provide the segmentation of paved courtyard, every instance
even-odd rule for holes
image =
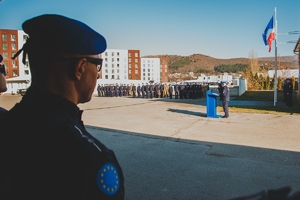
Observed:
[[[129,200],[202,199],[229,199],[237,196],[246,195],[258,192],[264,189],[277,188],[290,185],[294,191],[300,190],[300,115],[252,114],[231,112],[229,119],[215,118],[206,118],[206,111],[205,100],[136,99],[125,97],[114,98],[100,97],[93,97],[92,102],[78,106],[84,110],[83,119],[91,133],[110,148],[114,150],[124,171],[126,192]],[[0,106],[10,109],[21,97],[17,95],[1,95],[0,100]]]

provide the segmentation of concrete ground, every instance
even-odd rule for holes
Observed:
[[[205,99],[196,100],[164,99],[137,99],[125,97],[112,98],[102,97],[93,97],[91,102],[78,106],[84,110],[83,120],[91,133],[110,148],[114,150],[124,171],[126,192],[129,200],[191,199],[226,199],[256,193],[265,189],[273,189],[285,186],[291,186],[294,192],[300,190],[300,115],[296,114],[291,115],[238,113],[230,112],[230,118],[206,118],[206,112]],[[8,109],[22,98],[17,95],[1,95],[0,100],[0,105]],[[232,100],[229,105],[240,105],[244,103],[250,104],[252,102],[240,102]],[[255,102],[257,106],[266,102]],[[273,101],[267,103],[273,105]]]

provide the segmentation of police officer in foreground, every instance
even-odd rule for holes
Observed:
[[[5,116],[0,123],[6,125],[1,127],[0,154],[1,163],[0,172],[0,199],[73,199],[125,199],[124,179],[122,170],[113,151],[108,148],[87,132],[81,118],[82,112],[76,105],[90,101],[101,69],[102,61],[99,55],[107,49],[105,38],[82,22],[58,15],[43,15],[25,21],[22,26],[23,30],[29,35],[29,39],[16,56],[23,51],[23,63],[28,55],[32,77],[32,83],[20,103],[16,104]]]

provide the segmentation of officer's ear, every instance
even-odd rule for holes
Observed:
[[[73,68],[72,73],[71,71],[72,76],[74,79],[79,81],[79,79],[80,81],[85,71],[87,63],[87,60],[85,58],[81,58],[77,60],[76,61],[74,64],[75,66]]]

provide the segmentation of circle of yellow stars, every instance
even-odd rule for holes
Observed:
[[[120,184],[120,181],[117,169],[114,165],[110,164],[106,164],[99,170],[98,175],[98,186],[100,187],[101,191],[108,195],[112,195],[116,193],[119,188]]]

